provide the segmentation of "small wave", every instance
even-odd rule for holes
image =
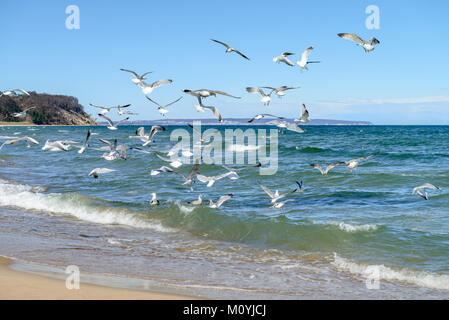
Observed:
[[[403,268],[397,270],[381,265],[370,265],[359,263],[357,263],[341,257],[334,253],[334,261],[331,263],[340,270],[352,273],[353,274],[373,277],[374,275],[378,276],[378,280],[397,281],[404,282],[422,287],[441,290],[449,290],[449,275],[444,275],[423,271],[419,271]]]
[[[168,232],[173,231],[157,223],[148,222],[137,216],[136,212],[130,210],[118,208],[94,206],[90,204],[91,200],[87,197],[74,193],[63,194],[55,193],[35,193],[32,186],[12,183],[4,180],[0,180],[0,206],[11,206],[29,210],[36,210],[56,214],[63,214],[70,215],[85,221],[102,224],[117,224],[140,228],[147,228],[162,232]]]
[[[341,231],[350,232],[348,233],[363,232],[376,231],[379,227],[376,225],[365,224],[361,225],[355,225],[347,223],[341,222],[330,222],[329,225],[337,226]]]
[[[302,148],[296,147],[296,151],[297,150],[303,153],[317,153],[326,151],[328,150],[317,147],[306,147]]]

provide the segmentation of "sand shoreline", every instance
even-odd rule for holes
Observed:
[[[56,279],[24,272],[13,270],[8,266],[15,262],[8,258],[0,256],[0,300],[98,300],[96,299],[105,300],[190,300],[198,298],[172,294],[162,293],[147,291],[132,290],[123,288],[109,287],[85,283],[81,282],[79,290],[70,290],[66,288],[64,280]]]

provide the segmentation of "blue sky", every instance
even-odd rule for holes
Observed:
[[[0,5],[0,35],[2,42],[0,53],[0,90],[19,88],[41,92],[76,96],[88,112],[94,115],[96,111],[89,103],[108,106],[131,103],[133,111],[140,114],[131,119],[157,119],[161,117],[154,106],[147,101],[140,89],[130,81],[131,76],[118,69],[127,68],[140,72],[153,71],[148,80],[173,79],[173,84],[156,89],[150,96],[163,105],[184,95],[178,104],[172,106],[167,118],[211,118],[211,113],[197,113],[193,106],[196,100],[182,93],[182,89],[218,89],[243,98],[239,100],[224,97],[212,98],[205,104],[217,106],[225,119],[232,117],[249,117],[262,112],[297,118],[301,103],[307,104],[312,118],[322,118],[371,121],[376,124],[449,124],[449,1],[302,1],[282,2],[285,7],[272,1],[75,1],[41,1],[3,0]],[[309,59],[323,62],[309,66],[309,71],[301,73],[298,68],[275,64],[271,59],[285,51],[295,52],[294,61],[298,60],[302,52],[312,44],[315,48]],[[274,97],[269,107],[263,106],[259,97],[245,92],[246,86],[282,86],[302,86],[281,99]],[[381,42],[373,52],[366,53],[354,44],[337,36],[341,32],[353,32],[366,39],[374,36]],[[77,5],[80,10],[80,30],[68,30],[65,26],[67,5]],[[365,25],[367,5],[377,5],[380,10],[380,30],[368,30]],[[210,41],[210,37],[221,40],[240,50],[252,60],[248,62],[235,54],[225,54],[223,47]],[[118,115],[110,113],[112,118],[119,119]]]

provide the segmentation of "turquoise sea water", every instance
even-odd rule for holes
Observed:
[[[211,188],[200,182],[193,183],[193,190],[180,184],[184,181],[176,174],[149,175],[149,171],[168,164],[152,155],[129,151],[126,160],[107,161],[101,158],[102,151],[93,149],[104,146],[98,139],[118,139],[120,144],[141,147],[141,141],[127,137],[135,134],[136,126],[123,126],[114,132],[102,127],[94,127],[89,149],[81,156],[75,148],[67,152],[41,151],[46,139],[83,141],[89,127],[0,127],[0,136],[31,136],[41,144],[27,148],[25,144],[4,146],[0,153],[0,254],[60,267],[74,264],[80,266],[81,271],[122,275],[153,280],[168,287],[214,298],[449,298],[449,195],[447,191],[449,172],[449,126],[309,126],[304,134],[290,132],[279,134],[278,153],[279,168],[275,175],[262,176],[257,169],[239,171],[239,180],[221,179]],[[304,192],[291,194],[285,199],[294,199],[281,209],[270,208],[270,200],[258,184],[283,192],[295,189],[295,180],[303,180]],[[344,166],[334,167],[326,177],[310,166],[313,162],[323,166],[338,161],[344,161],[376,153],[376,157],[363,162],[352,173]],[[204,199],[215,199],[229,192],[235,195],[220,208],[194,207],[186,204],[202,194]],[[179,127],[167,127],[167,131],[158,133],[148,150],[168,151],[175,142],[169,142],[170,133]],[[443,190],[430,192],[428,202],[412,193],[413,188],[428,181]],[[219,166],[202,164],[199,171],[207,176],[227,172]],[[118,170],[94,179],[87,174],[97,166]],[[161,205],[153,208],[148,205],[152,192],[156,192]],[[379,281],[379,289],[367,289],[366,282],[372,276]],[[191,165],[186,164],[177,170],[187,175]],[[35,186],[46,186],[48,190],[36,190]]]

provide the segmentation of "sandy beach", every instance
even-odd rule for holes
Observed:
[[[13,270],[8,267],[14,261],[0,256],[0,300],[94,300],[98,299],[103,300],[190,300],[194,298],[184,296],[152,292],[131,290],[118,288],[113,288],[81,283],[79,290],[68,290],[65,285],[65,281],[17,271]]]

